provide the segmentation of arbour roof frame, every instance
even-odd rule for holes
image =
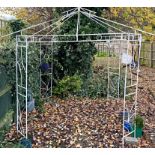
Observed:
[[[107,23],[110,21],[111,23],[111,20],[107,20],[103,18],[105,20],[101,20],[100,17],[94,15],[95,12],[84,8],[76,8],[64,12],[63,14],[65,14],[51,24],[36,32],[32,34],[28,35],[23,34],[24,30],[28,30],[34,27],[38,27],[40,25],[50,22],[50,21],[45,22],[32,26],[29,27],[20,31],[21,33],[21,35],[17,35],[16,42],[26,42],[24,41],[31,42],[90,42],[116,40],[123,40],[136,41],[140,39],[141,39],[141,34],[137,33],[133,33],[131,31],[127,33],[118,28],[117,28],[116,22],[113,23],[116,25],[116,27],[111,24]],[[80,14],[84,15],[85,16],[91,20],[95,22],[94,23],[103,27],[110,28],[110,31],[111,29],[112,33],[101,33],[83,34],[79,34],[80,24]],[[63,26],[63,23],[72,18],[74,15],[78,15],[77,19],[76,30],[76,34],[60,34],[58,35],[53,33],[54,34],[49,34],[51,33],[57,28],[60,28],[60,26]],[[45,34],[39,34],[49,27],[53,28],[48,32]],[[119,24],[117,25],[121,25],[122,26],[123,25]],[[112,31],[115,30],[116,32]]]

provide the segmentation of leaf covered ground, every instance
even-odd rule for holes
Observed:
[[[32,141],[32,145],[34,148],[45,147],[55,147],[68,148],[83,147],[81,148],[90,147],[100,148],[115,147],[122,147],[122,141],[121,143],[122,135],[122,119],[119,115],[123,108],[123,100],[113,100],[99,99],[80,98],[72,97],[65,100],[58,99],[54,100],[54,104],[45,103],[44,108],[44,112],[41,113],[35,110],[29,114],[29,120],[28,124],[29,136]],[[138,99],[138,112],[144,119],[145,123],[144,132],[144,136],[140,139],[138,139],[138,144],[134,146],[128,145],[124,147],[155,147],[155,146],[150,139],[149,135],[152,129],[155,128],[155,105],[154,98],[149,90],[149,85],[145,84],[144,82],[146,75],[141,72],[145,70],[145,68],[141,69],[139,80],[140,81]],[[17,135],[14,123],[9,133],[6,134],[6,140],[11,141],[17,140],[21,135]]]

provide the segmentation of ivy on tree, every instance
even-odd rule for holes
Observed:
[[[9,22],[9,26],[10,26],[12,32],[18,32],[13,34],[12,33],[12,38],[15,38],[17,34],[18,35],[21,33],[16,31],[18,31],[24,28],[25,27],[25,23],[21,20],[20,19],[18,20],[14,20]]]

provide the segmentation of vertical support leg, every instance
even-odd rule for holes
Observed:
[[[110,75],[109,71],[110,73],[109,69],[110,65],[109,67],[109,61],[110,51],[110,47],[108,43],[108,49],[107,47],[108,51],[108,57],[107,70],[108,78],[108,82],[107,95],[107,99],[109,99],[110,91],[110,76],[109,73]]]
[[[53,58],[54,46],[53,48],[54,44],[52,41],[52,48],[51,61],[51,89],[50,87],[51,91],[51,98],[53,94],[53,88],[52,90],[53,86]]]
[[[42,92],[42,85],[41,87],[42,84],[41,79],[42,81],[41,76],[41,70],[40,68],[39,74],[40,78],[39,76],[40,82],[40,98],[42,95],[41,90]],[[40,52],[39,55],[40,53],[39,59],[40,63],[39,63],[41,67],[41,57],[42,53],[41,44],[40,42],[40,50],[39,48]]]
[[[18,108],[19,106],[18,92],[18,39],[16,35],[16,122],[17,120],[16,125],[17,133],[19,129],[18,126],[19,128],[19,123],[18,119],[19,113],[18,114],[19,110]]]
[[[124,138],[125,134],[124,125],[125,118],[126,104],[126,91],[127,77],[127,66],[126,64],[125,72],[125,76],[124,89],[124,95],[123,108],[123,133],[122,146],[124,149]]]
[[[127,74],[128,68],[127,64],[126,63],[125,70],[125,75],[124,88],[124,95],[123,108],[123,135],[122,142],[122,146],[124,149],[125,139],[125,132],[124,128],[125,128],[124,124],[125,120],[126,104],[126,97],[127,83],[127,76],[128,72]],[[128,55],[129,46],[129,42],[130,44],[129,39],[129,35],[128,33],[127,47],[127,53]]]
[[[119,48],[119,52],[118,56],[119,54],[118,60],[119,58],[119,67],[118,80],[118,86],[117,90],[118,94],[118,100],[120,97],[120,81],[121,77],[120,79],[121,73],[121,42],[120,40]]]
[[[140,65],[140,57],[141,47],[142,37],[140,34],[140,37],[138,41],[138,46],[139,44],[138,49],[138,61],[137,68],[137,72],[136,81],[137,79],[136,84],[136,88],[135,101],[135,107],[134,105],[135,109],[134,108],[135,111],[135,115],[134,116],[138,115],[137,114],[137,106],[138,102],[137,104],[138,96],[138,85],[139,79]],[[136,131],[134,133],[134,137],[136,137]],[[134,127],[135,127],[136,130],[136,125],[136,123]]]
[[[25,83],[26,93],[26,98],[25,103],[26,101],[25,105],[26,103],[26,115],[25,113],[26,117],[26,121],[25,119],[26,123],[25,121],[26,126],[26,130],[25,133],[26,131],[25,135],[26,133],[26,138],[28,138],[28,129],[27,122],[28,114],[27,109],[28,95],[28,64],[27,66],[28,60],[28,42],[26,37],[26,68],[25,66],[26,72],[25,70],[26,74],[26,77],[25,81],[26,79]]]

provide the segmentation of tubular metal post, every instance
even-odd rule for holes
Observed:
[[[42,72],[41,74],[41,67],[40,69],[40,73],[39,71],[40,75],[40,96],[41,98],[41,93],[42,85],[41,78],[42,74],[41,76]],[[39,57],[40,63],[40,68],[41,66],[41,56],[42,52],[41,47],[41,42],[40,44],[40,59]]]
[[[17,102],[19,102],[18,95],[18,62],[17,64],[18,60],[18,38],[16,35],[16,115],[17,119],[16,117],[17,122],[16,126],[17,130],[17,133],[19,129],[18,127],[19,125],[18,123],[19,119],[18,121],[19,110],[18,112],[19,108],[18,110],[19,103]]]
[[[133,85],[133,81],[132,72],[131,64],[130,66],[130,77],[131,79],[130,84]]]
[[[54,43],[50,44],[52,45],[52,59],[51,64],[52,62],[51,67],[51,98],[53,94],[53,85],[52,87],[53,83],[53,49]]]
[[[122,146],[124,149],[124,145],[125,141],[124,138],[125,134],[124,127],[125,116],[126,102],[126,91],[127,87],[126,89],[127,83],[127,67],[128,67],[126,63],[125,73],[125,77],[124,90],[124,99],[123,103],[124,101],[123,108],[123,135],[122,142]],[[129,35],[128,33],[127,47],[127,53],[128,55],[129,41]]]
[[[78,36],[80,23],[80,7],[78,7],[78,12],[77,25],[76,37],[76,41],[78,41]]]
[[[121,40],[120,42],[119,55],[119,71],[118,84],[118,100],[120,97],[120,83],[121,69]]]
[[[138,56],[138,60],[137,71],[137,75],[136,79],[137,77],[136,89],[135,102],[135,115],[133,116],[136,116],[137,112],[137,106],[138,102],[137,104],[138,94],[138,85],[139,79],[140,65],[140,57],[141,47],[142,37],[141,34],[138,41],[139,43]],[[134,127],[135,127],[134,137],[136,137],[136,123]]]
[[[25,85],[26,91],[26,138],[28,138],[28,130],[27,121],[28,115],[27,108],[27,104],[28,100],[27,102],[28,96],[28,91],[27,93],[28,89],[28,64],[27,66],[28,60],[28,45],[27,36],[26,39],[26,80],[25,78],[26,82],[25,80],[26,84],[26,87]]]
[[[107,99],[109,99],[110,89],[109,91],[110,87],[109,89],[110,85],[110,79],[109,75],[110,77],[109,72],[110,72],[109,67],[109,62],[110,50],[110,46],[108,42],[108,60],[107,67],[108,71],[107,69],[108,75],[108,82],[107,95]]]

